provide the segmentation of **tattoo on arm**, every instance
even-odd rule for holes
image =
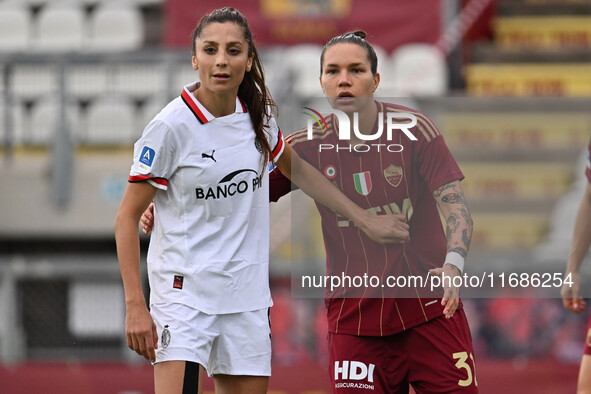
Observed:
[[[455,188],[455,185],[451,184],[453,183],[448,183],[436,189],[433,193],[433,194],[435,198],[439,198],[444,191],[450,188]]]
[[[444,195],[442,198],[442,202],[447,203],[460,204],[464,204],[465,200],[463,195],[459,193],[451,193]]]
[[[448,252],[456,252],[465,258],[470,247],[473,228],[473,223],[465,197],[457,182],[453,182],[442,186],[433,192],[433,195],[444,212],[446,212],[446,239]]]

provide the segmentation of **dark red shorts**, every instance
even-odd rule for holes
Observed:
[[[409,393],[409,383],[418,394],[434,393],[478,393],[471,336],[463,308],[462,309],[455,312],[453,318],[447,321],[443,316],[400,333],[389,336],[359,336],[329,333],[329,348],[330,356],[329,371],[333,392],[338,394],[351,393]]]
[[[591,355],[591,318],[590,316],[587,328],[586,339],[585,337],[584,353],[586,355]]]

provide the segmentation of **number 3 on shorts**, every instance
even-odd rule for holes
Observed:
[[[459,380],[458,383],[459,386],[464,387],[470,386],[472,384],[473,376],[472,370],[470,366],[466,361],[468,358],[468,353],[464,351],[462,352],[458,352],[452,354],[453,359],[458,359],[455,365],[458,369],[465,369],[468,377],[464,380]],[[470,353],[469,356],[472,361],[472,365],[474,366],[474,359],[472,353]],[[476,379],[474,374],[474,382],[475,386],[478,386]]]

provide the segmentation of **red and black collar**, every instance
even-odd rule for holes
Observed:
[[[181,98],[187,106],[196,117],[198,121],[202,124],[204,124],[216,118],[196,99],[193,93],[199,86],[199,83],[185,86],[181,94]],[[235,113],[246,113],[247,109],[245,105],[238,96],[236,99],[236,108]]]

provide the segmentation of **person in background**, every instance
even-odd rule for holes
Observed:
[[[586,185],[585,191],[579,206],[574,228],[574,233],[569,256],[566,264],[565,279],[561,290],[561,294],[564,306],[572,312],[579,313],[585,309],[586,303],[580,294],[581,286],[581,282],[579,270],[584,259],[591,245],[591,141],[587,149],[587,164],[585,173],[588,181]],[[590,317],[579,373],[577,387],[577,393],[581,394],[586,393],[591,393],[591,319]]]

